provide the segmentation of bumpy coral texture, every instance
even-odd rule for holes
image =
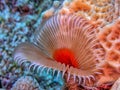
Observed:
[[[113,23],[110,25],[108,25],[103,28],[104,29],[100,31],[98,35],[98,37],[100,41],[100,42],[104,48],[106,53],[105,56],[105,62],[102,66],[103,70],[103,74],[100,79],[98,83],[100,84],[103,83],[109,82],[113,82],[119,78],[120,74],[120,19],[119,19],[114,23]]]
[[[106,25],[107,24],[111,23],[111,22],[119,17],[119,0],[65,0],[63,3],[62,7],[59,11],[59,13],[65,14],[72,13],[77,13],[81,15],[82,16],[83,16],[88,19],[94,21],[100,26],[102,27]]]
[[[119,78],[120,74],[118,71],[107,62],[105,62],[100,66],[104,69],[101,70],[102,74],[98,76],[100,77],[99,78],[96,84],[97,86],[101,86],[102,84],[106,84],[106,86],[109,85],[111,85]]]
[[[90,10],[92,8],[87,4],[85,3],[80,0],[75,0],[71,2],[70,2],[66,0],[63,4],[63,7],[60,11],[60,13],[64,14],[69,13],[73,13],[79,11],[79,10],[84,11],[85,11],[85,12]],[[68,9],[68,13],[67,11]]]
[[[111,25],[109,25],[105,27],[104,28],[99,34],[99,39],[101,43],[105,49],[106,51],[106,55],[105,59],[113,66],[117,68],[120,67],[119,65],[120,63],[120,20],[118,20],[115,24]],[[114,62],[116,63],[113,63]]]
[[[11,90],[41,90],[38,83],[35,79],[36,78],[34,78],[30,76],[24,76],[20,78],[16,81]]]

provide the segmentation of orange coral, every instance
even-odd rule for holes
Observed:
[[[77,11],[81,11],[81,10],[85,11],[89,11],[90,10],[90,6],[85,3],[84,3],[80,0],[75,0],[70,4],[69,8],[75,11],[76,12]]]
[[[59,11],[61,14],[65,14],[68,13],[66,14],[71,13],[82,11],[87,12],[85,11],[90,11],[91,8],[89,4],[88,6],[88,4],[83,2],[80,0],[73,0],[71,3],[67,1],[67,3],[65,0],[63,8]]]
[[[120,21],[118,20],[115,24],[109,25],[103,28],[104,29],[100,31],[98,37],[100,41],[103,46],[107,51],[112,49],[114,52],[114,50],[119,52],[120,54],[119,48],[120,48],[119,44],[120,46],[120,27],[119,29],[120,23],[117,23]]]
[[[84,17],[90,20],[91,20],[98,25],[98,26],[103,27],[111,23],[119,17],[118,10],[119,6],[117,5],[119,5],[117,1],[119,0],[115,0],[115,2],[114,2],[111,0],[96,0],[98,1],[94,0],[64,0],[64,1],[61,8],[59,10],[58,9],[56,13],[65,14],[69,14],[73,13],[71,14],[75,13],[79,14]]]
[[[118,73],[117,70],[113,67],[107,62],[103,62],[105,63],[101,64],[102,68],[103,68],[102,71],[103,74],[99,75],[100,77],[100,78],[97,82],[97,86],[99,86],[103,84],[110,83],[111,83],[118,79],[120,75],[119,71]]]
[[[113,82],[118,79],[118,78],[120,75],[120,21],[119,19],[114,23],[113,23],[110,25],[108,25],[103,28],[104,29],[100,31],[98,35],[98,38],[100,42],[104,48],[106,53],[105,56],[105,61],[104,65],[100,66],[103,68],[103,75],[100,76],[99,84],[100,83]]]
[[[119,61],[120,59],[119,54],[112,50],[111,50],[107,53],[106,58],[108,60],[115,61]]]

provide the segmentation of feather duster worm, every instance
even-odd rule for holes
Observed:
[[[91,24],[91,22],[85,19],[78,15],[56,15],[49,19],[39,31],[34,35],[35,37],[34,44],[26,43],[24,43],[18,46],[15,50],[14,55],[14,60],[19,63],[18,64],[22,65],[24,63],[28,61],[32,62],[29,67],[30,69],[42,72],[43,69],[44,71],[44,68],[48,68],[48,73],[50,69],[54,69],[53,74],[56,70],[59,76],[60,71],[64,77],[64,75],[66,72],[68,76],[67,80],[69,80],[70,77],[73,76],[75,81],[79,81],[79,83],[84,85],[87,82],[95,81],[95,75],[100,74],[99,69],[97,66],[98,61],[103,59],[104,58],[102,55],[100,59],[99,56],[105,53],[104,52],[102,48],[96,38],[95,29],[94,25]],[[42,70],[39,69],[42,68]]]

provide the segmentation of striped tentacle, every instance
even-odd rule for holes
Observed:
[[[66,71],[65,67],[66,67],[65,65],[57,62],[53,62],[53,60],[51,60],[48,58],[42,56],[41,52],[39,52],[39,48],[38,48],[35,46],[29,43],[23,43],[19,45],[16,49],[14,53],[14,60],[20,65],[21,65],[29,61],[31,62],[30,65],[28,65],[29,68],[28,69],[34,72],[41,73],[42,73],[42,72],[46,67],[47,69],[47,73],[49,70],[51,66],[51,69],[54,69],[53,73],[56,71],[58,72],[60,71],[64,72],[63,74],[64,76],[64,74]],[[57,67],[53,65],[56,65],[57,63]]]
[[[36,32],[34,36],[35,36],[34,41],[34,45],[32,44],[25,43],[21,45],[18,46],[15,51],[14,57],[16,60],[16,57],[20,57],[22,58],[15,61],[23,63],[25,59],[26,60],[27,60],[33,63],[34,64],[31,64],[29,68],[36,72],[37,69],[37,72],[44,70],[46,67],[48,71],[46,72],[49,72],[49,69],[53,69],[53,74],[57,71],[58,76],[61,71],[64,78],[64,74],[67,73],[68,75],[67,81],[68,80],[69,80],[72,75],[74,78],[74,82],[78,78],[79,83],[86,84],[86,82],[96,81],[95,80],[95,75],[97,74],[101,74],[99,71],[100,68],[98,67],[97,62],[101,58],[97,58],[105,52],[100,50],[102,50],[102,47],[98,47],[101,46],[96,37],[96,27],[89,21],[78,15],[74,14],[75,15],[58,15],[54,16],[48,20],[42,28]],[[100,51],[99,53],[97,53],[95,52],[99,50]],[[58,51],[57,53],[56,55],[56,51]],[[104,58],[102,57],[101,57],[102,59]],[[54,56],[57,55],[59,56]],[[60,54],[59,52],[60,50]],[[65,59],[65,63],[64,61]]]

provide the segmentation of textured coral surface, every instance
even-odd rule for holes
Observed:
[[[19,78],[12,87],[11,90],[40,90],[41,89],[37,81],[33,78],[29,76],[22,76],[24,77]]]
[[[104,29],[99,32],[99,36],[98,37],[106,52],[106,57],[105,58],[108,62],[109,63],[114,66],[114,67],[119,68],[120,60],[120,21],[118,18],[116,22],[111,24],[112,25],[108,25],[103,28]]]
[[[41,17],[42,17],[41,13],[47,9],[52,6],[53,0],[37,0],[33,1],[29,0],[0,0],[0,88],[3,88],[9,90],[12,86],[20,77],[24,75],[24,76],[28,75],[32,76],[36,79],[37,77],[37,82],[38,80],[41,87],[42,85],[42,89],[48,89],[46,90],[58,88],[59,90],[63,85],[63,79],[59,77],[60,80],[56,79],[56,76],[53,76],[49,74],[43,73],[40,75],[35,75],[35,74],[30,72],[27,68],[27,71],[26,68],[23,68],[17,65],[13,60],[12,55],[15,47],[22,42],[30,41],[34,40],[33,39],[32,35],[36,29],[39,27],[41,21]],[[55,4],[56,6],[58,5],[56,4]],[[55,86],[57,87],[54,87]]]

